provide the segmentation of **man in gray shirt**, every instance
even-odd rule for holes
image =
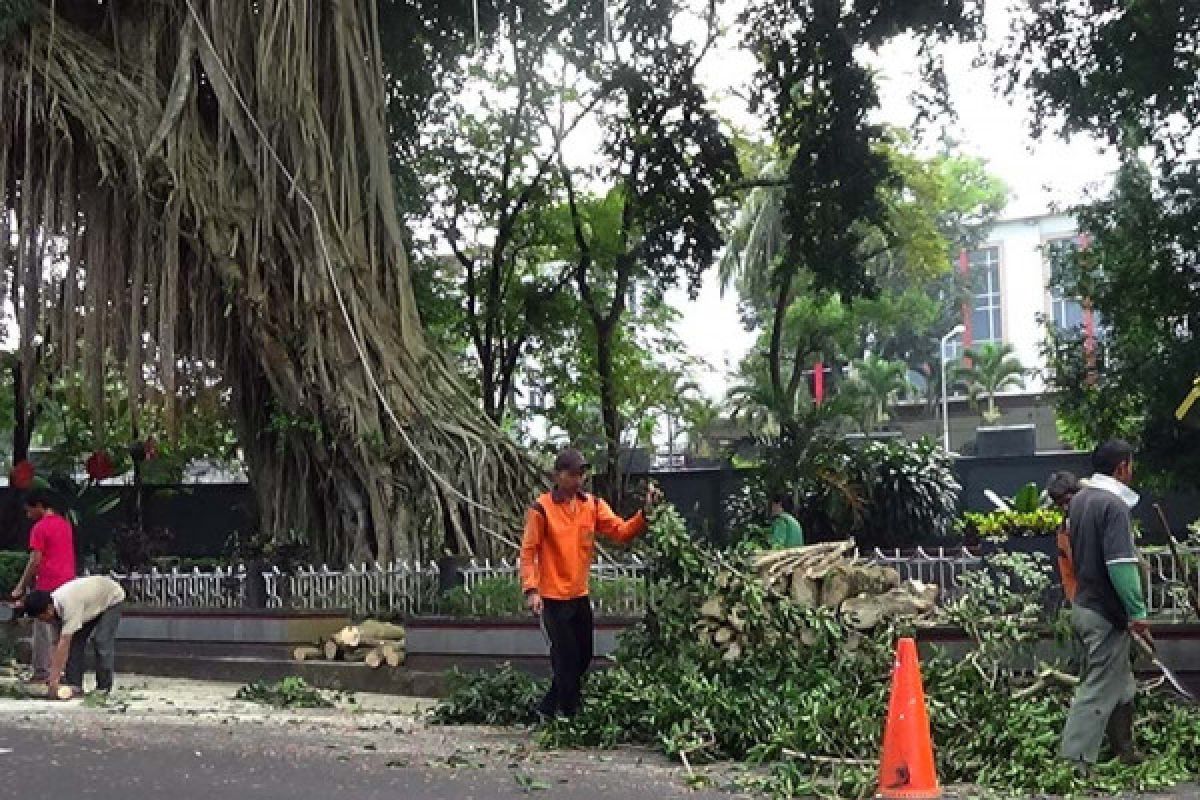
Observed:
[[[97,691],[109,692],[113,685],[116,634],[121,615],[121,605],[125,598],[125,592],[117,582],[105,576],[88,576],[67,582],[53,592],[33,591],[26,596],[23,606],[24,613],[41,621],[59,625],[60,637],[52,658],[49,679],[50,696],[55,697],[62,679],[74,690],[82,691],[86,645],[91,641],[96,657]]]
[[[1095,473],[1072,499],[1069,506],[1070,545],[1077,587],[1071,610],[1072,625],[1086,647],[1082,680],[1075,695],[1063,734],[1061,755],[1084,769],[1097,761],[1102,740],[1106,732],[1117,757],[1125,764],[1139,764],[1143,759],[1134,747],[1133,726],[1135,684],[1130,657],[1131,634],[1145,635],[1148,626],[1130,510],[1138,501],[1138,495],[1127,487],[1133,475],[1133,451],[1128,443],[1112,439],[1096,448],[1092,458]]]

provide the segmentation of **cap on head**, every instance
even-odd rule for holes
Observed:
[[[37,617],[44,613],[52,604],[52,598],[50,593],[42,590],[36,590],[29,593],[25,598],[22,606],[22,610],[24,614],[30,617]]]
[[[554,463],[554,472],[560,472],[564,471],[575,472],[590,468],[590,464],[579,450],[572,448],[566,448],[559,452]]]

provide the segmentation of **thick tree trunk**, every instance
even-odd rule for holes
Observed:
[[[602,490],[614,507],[620,507],[623,493],[623,480],[620,453],[620,442],[621,424],[614,373],[613,350],[615,328],[610,324],[596,323],[597,349],[597,369],[601,410],[607,453],[607,463],[604,470]]]
[[[489,554],[508,550],[519,534],[520,514],[539,479],[519,450],[483,415],[442,356],[429,348],[417,315],[388,166],[384,91],[372,2],[317,4],[296,0],[235,4],[174,1],[123,4],[120,26],[95,23],[86,4],[58,2],[57,13],[41,8],[28,35],[6,48],[0,58],[32,72],[39,102],[58,116],[37,119],[46,141],[66,143],[80,175],[93,164],[106,183],[80,196],[88,292],[98,293],[89,305],[89,323],[105,309],[127,328],[129,304],[152,294],[160,308],[146,324],[163,389],[170,391],[176,357],[220,363],[234,388],[262,529],[280,539],[308,542],[321,557],[338,561],[438,557],[440,549]],[[128,236],[145,224],[153,233],[146,287],[128,286]],[[83,364],[104,363],[103,341],[84,341]],[[151,80],[131,64],[130,52],[150,52]],[[122,329],[111,335],[114,342],[137,340]],[[6,106],[13,88],[0,86]]]

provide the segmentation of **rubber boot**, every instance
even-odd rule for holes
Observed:
[[[1109,719],[1106,727],[1106,731],[1109,741],[1118,760],[1124,765],[1137,765],[1145,762],[1145,757],[1135,748],[1133,733],[1134,705],[1131,701],[1116,706]]]

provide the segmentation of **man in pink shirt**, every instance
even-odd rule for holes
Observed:
[[[12,593],[13,600],[21,600],[29,589],[52,592],[76,577],[75,554],[72,525],[53,509],[54,501],[46,490],[34,490],[28,494],[25,503],[26,517],[34,523],[30,535],[30,558],[22,576]],[[35,619],[33,626],[33,681],[48,681],[51,658],[58,639],[58,629],[54,624]]]

